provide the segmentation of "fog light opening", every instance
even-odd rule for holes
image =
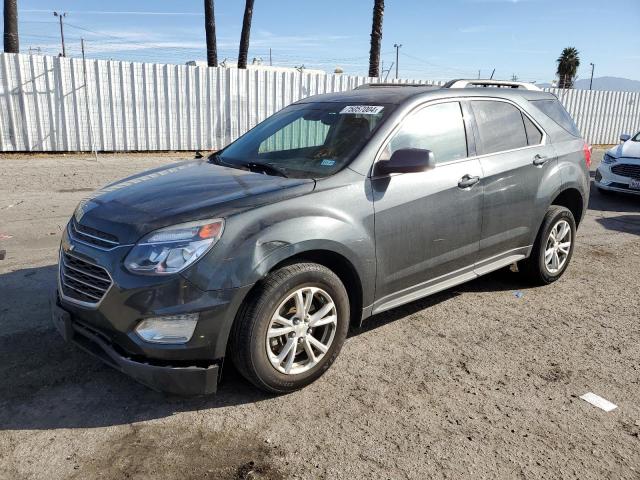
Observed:
[[[199,317],[198,313],[169,316],[153,317],[142,320],[135,329],[136,334],[145,342],[161,344],[183,344],[188,342],[192,337]]]

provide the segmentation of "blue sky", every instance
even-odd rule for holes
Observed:
[[[595,76],[617,76],[640,80],[640,0],[468,0],[432,1],[387,0],[384,19],[382,57],[386,68],[395,60],[394,42],[402,44],[399,65],[401,78],[444,79],[465,77],[488,76],[496,68],[496,78],[509,78],[516,74],[520,80],[548,82],[554,78],[556,59],[564,46],[576,46],[582,61],[578,78],[589,78],[591,61],[596,65]],[[127,0],[18,0],[22,51],[39,46],[43,53],[56,54],[60,51],[58,23],[51,10],[67,11],[65,32],[68,55],[80,55],[80,37],[87,41],[87,55],[92,58],[179,63],[193,59],[202,60],[206,58],[201,0]],[[347,73],[365,74],[368,69],[369,38],[373,0],[255,0],[251,42],[249,57],[261,57],[266,60],[271,46],[275,65],[291,66],[299,65],[331,71],[338,65]],[[215,0],[219,60],[236,60],[244,3],[240,0]]]

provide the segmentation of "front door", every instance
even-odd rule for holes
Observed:
[[[482,191],[480,160],[468,158],[467,132],[460,102],[444,102],[423,107],[408,116],[385,148],[381,159],[388,159],[395,150],[402,148],[419,148],[431,150],[434,154],[436,167],[425,172],[372,176],[371,181],[374,202],[377,272],[375,312],[385,310],[440,289],[449,281],[474,278],[473,269],[477,256],[481,227]],[[478,182],[468,186],[469,180]]]

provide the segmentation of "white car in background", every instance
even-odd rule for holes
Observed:
[[[626,134],[621,135],[620,139],[623,143],[612,148],[604,154],[602,161],[595,174],[595,181],[596,185],[600,191],[605,192],[613,191],[620,192],[631,193],[640,195],[640,131],[632,137]]]

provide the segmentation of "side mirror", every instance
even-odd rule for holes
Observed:
[[[394,173],[412,173],[425,171],[435,167],[435,159],[432,151],[424,149],[410,148],[396,150],[388,161],[379,161],[376,165],[376,173],[382,175]]]
[[[631,137],[629,134],[621,134],[620,137],[620,141],[624,142],[628,141]]]

